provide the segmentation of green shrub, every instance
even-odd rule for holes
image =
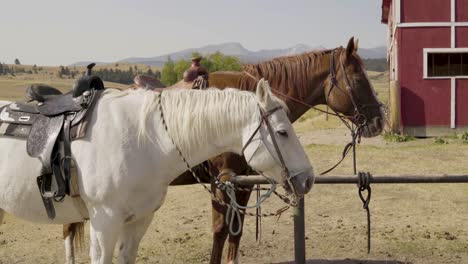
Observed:
[[[447,144],[449,143],[448,140],[441,137],[438,137],[434,139],[434,143],[437,144]]]
[[[458,135],[458,137],[461,141],[462,140],[463,143],[468,143],[468,131],[467,131],[463,133]]]
[[[415,140],[415,138],[411,136],[403,134],[399,134],[388,132],[383,134],[383,138],[385,141],[392,142],[398,142],[396,143],[402,142],[406,142],[410,141]]]

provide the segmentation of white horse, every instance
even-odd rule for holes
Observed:
[[[90,217],[90,251],[91,263],[111,263],[115,245],[119,242],[119,263],[135,263],[139,244],[153,217],[153,213],[162,205],[170,182],[187,169],[176,150],[179,148],[191,166],[224,152],[243,153],[250,166],[279,182],[289,182],[291,189],[299,195],[307,193],[313,185],[313,174],[311,165],[288,119],[282,102],[273,96],[267,83],[261,80],[258,85],[256,95],[233,89],[200,91],[175,89],[161,94],[142,90],[120,92],[113,90],[106,91],[96,105],[91,117],[91,125],[85,138],[72,142],[72,150],[78,172],[78,185]],[[11,214],[29,221],[42,223],[63,224],[82,221],[82,216],[68,196],[62,203],[55,203],[57,217],[51,221],[47,216],[36,183],[36,178],[41,170],[41,163],[36,159],[29,157],[26,152],[26,140],[4,136],[0,138],[0,207]],[[167,131],[164,125],[160,109],[163,110]]]

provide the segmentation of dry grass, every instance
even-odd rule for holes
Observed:
[[[61,67],[45,66],[38,66],[38,68],[43,68],[36,74],[31,74],[21,73],[14,76],[9,75],[5,76],[0,76],[0,100],[21,100],[24,96],[25,91],[28,85],[39,83],[50,85],[59,89],[62,91],[68,91],[71,89],[74,79],[66,78],[58,78],[57,73]],[[142,64],[119,63],[118,67],[114,64],[97,65],[94,69],[103,69],[101,68],[128,70],[129,67],[136,67],[146,72],[149,67]],[[124,89],[129,86],[116,83],[106,82],[106,87],[120,88]],[[32,70],[33,66],[31,65],[8,65],[11,67],[19,67],[23,68],[27,71]],[[85,66],[80,67],[68,66],[69,70],[77,70],[80,72],[84,72],[86,68]],[[150,67],[153,71],[160,70],[156,67]]]
[[[373,194],[371,204],[373,248],[370,255],[366,254],[365,214],[354,185],[316,185],[306,198],[306,212],[307,259],[313,264],[354,264],[359,263],[384,264],[410,263],[417,264],[435,263],[468,264],[468,184],[446,184],[438,185],[420,184],[416,185],[373,185]],[[199,186],[170,187],[165,204],[157,214],[142,242],[139,252],[138,263],[208,263],[211,247],[211,213],[209,195]],[[371,139],[364,139],[357,149],[358,169],[376,174],[394,175],[405,174],[468,174],[468,146],[461,138],[445,138],[449,144],[436,144],[433,139],[417,139],[413,141],[399,143],[386,141],[381,136]],[[61,238],[61,227],[31,224],[7,215],[4,225],[0,226],[0,263],[41,263],[62,262],[64,257]],[[255,220],[247,217],[240,251],[241,263],[291,263],[293,252],[292,218],[289,212],[280,218],[264,218],[261,244],[255,242]],[[340,158],[343,146],[349,139],[349,135],[340,121],[332,117],[327,122],[322,114],[310,110],[295,126],[317,174],[330,167]],[[23,82],[16,80],[0,80],[0,95],[15,98]],[[385,100],[388,76],[369,73],[381,99]],[[334,171],[333,175],[352,174],[351,157]],[[271,198],[263,208],[264,211],[272,211],[282,206],[280,201]],[[78,263],[88,263],[87,252],[78,254]],[[4,84],[12,85],[14,90],[8,94]],[[65,88],[69,83],[57,83]]]

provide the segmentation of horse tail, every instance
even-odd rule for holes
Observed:
[[[84,222],[78,222],[76,223],[67,224],[63,225],[63,237],[65,245],[66,256],[67,264],[75,264],[74,244],[78,250],[82,249],[84,245]]]
[[[3,222],[4,212],[0,207],[0,226]]]

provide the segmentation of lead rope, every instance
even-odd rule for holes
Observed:
[[[359,197],[361,200],[363,204],[363,209],[365,209],[367,214],[367,239],[368,241],[367,246],[367,253],[370,254],[371,244],[371,222],[369,205],[371,198],[371,189],[370,185],[372,177],[369,173],[359,172],[357,176],[358,176],[358,191]],[[365,190],[367,192],[364,194]]]

